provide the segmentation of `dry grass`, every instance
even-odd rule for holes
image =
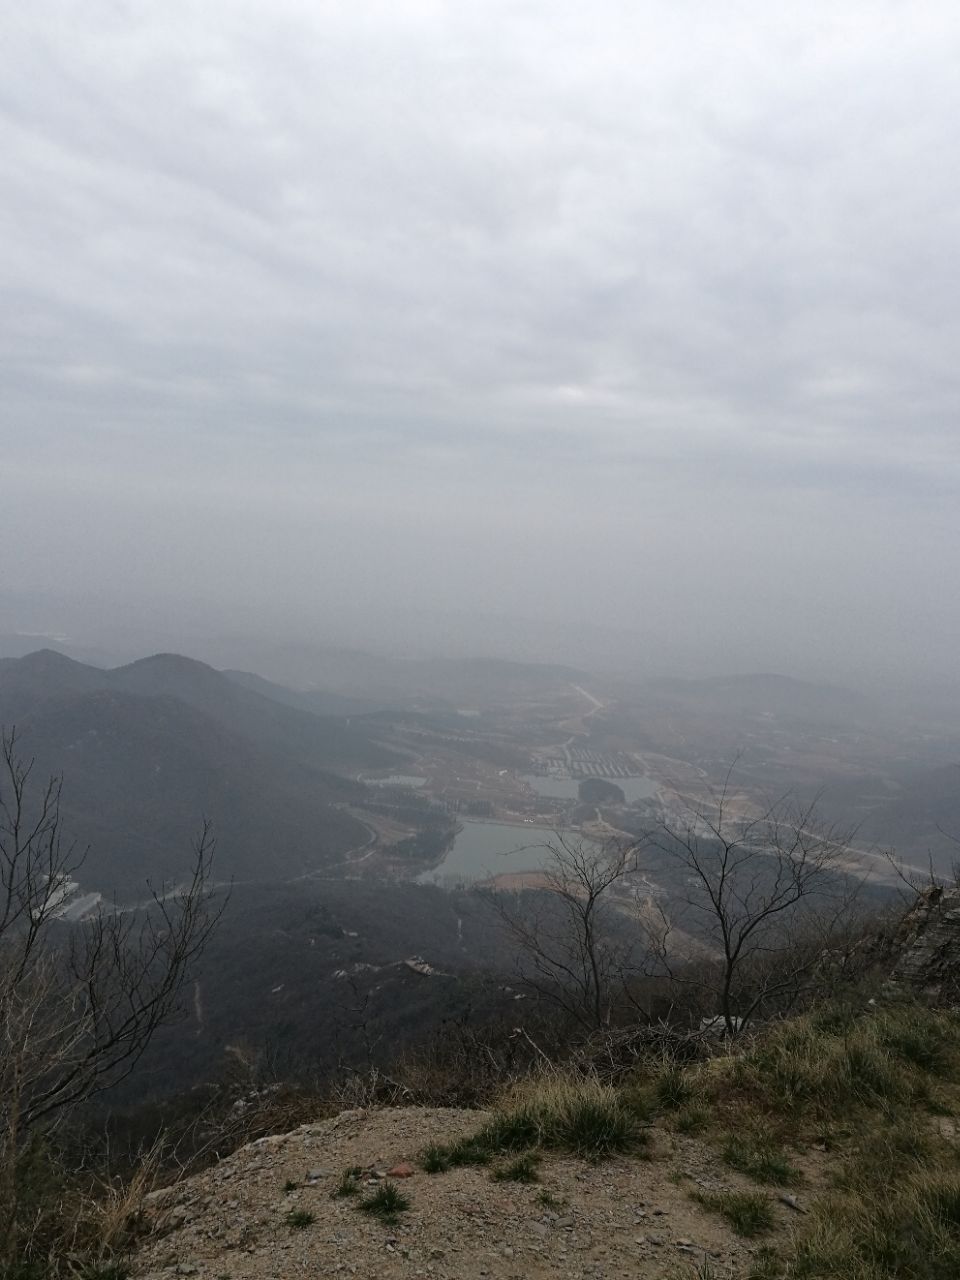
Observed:
[[[729,1167],[761,1184],[782,1187],[803,1185],[803,1175],[790,1150],[816,1146],[832,1180],[827,1192],[807,1202],[808,1216],[790,1221],[795,1234],[777,1251],[758,1253],[754,1275],[792,1280],[956,1280],[960,1273],[960,1158],[954,1146],[935,1132],[934,1116],[960,1106],[960,1023],[955,1016],[907,1004],[873,1008],[864,1002],[858,1007],[828,1008],[768,1027],[746,1044],[729,1047],[709,1061],[688,1066],[652,1063],[617,1088],[590,1076],[550,1073],[510,1088],[484,1127],[452,1147],[433,1147],[423,1154],[425,1167],[441,1171],[457,1164],[482,1164],[504,1154],[561,1150],[592,1160],[623,1152],[643,1153],[648,1117],[658,1110],[670,1128],[683,1133],[705,1133]],[[739,1235],[762,1236],[777,1226],[773,1200],[762,1192],[730,1191],[696,1197],[707,1210],[721,1214]]]
[[[18,1170],[22,1230],[18,1236],[17,1260],[12,1269],[0,1267],[0,1280],[50,1280],[69,1262],[69,1273],[87,1280],[122,1280],[127,1273],[126,1259],[145,1226],[143,1209],[146,1196],[156,1185],[168,1153],[166,1141],[159,1138],[142,1152],[125,1178],[91,1175],[81,1176],[66,1170],[51,1152],[41,1146],[26,1152]]]
[[[424,1155],[425,1166],[438,1170],[445,1160],[448,1165],[481,1164],[498,1154],[541,1149],[566,1151],[589,1160],[601,1160],[618,1153],[642,1150],[647,1136],[633,1110],[625,1103],[620,1091],[589,1076],[566,1077],[552,1074],[514,1087],[495,1110],[492,1119],[473,1135],[449,1148],[430,1148]]]
[[[883,1123],[868,1127],[848,1148],[833,1178],[835,1185],[816,1203],[813,1224],[801,1239],[790,1272],[791,1280],[805,1280],[823,1275],[849,1276],[851,1280],[895,1280],[901,1276],[916,1280],[951,1280],[960,1275],[960,1162],[955,1146],[941,1139],[922,1112],[905,1109],[897,1115],[884,1117]]]
[[[960,1156],[954,1143],[938,1134],[933,1118],[960,1105],[960,1024],[955,1015],[904,1004],[853,1012],[827,1009],[771,1028],[741,1055],[714,1062],[705,1074],[708,1095],[733,1131],[723,1149],[727,1163],[757,1180],[785,1184],[792,1168],[779,1146],[763,1137],[763,1129],[787,1133],[797,1145],[815,1141],[830,1148],[830,1186],[812,1205],[783,1264],[786,1280],[955,1280],[960,1274]]]
[[[769,1233],[775,1225],[775,1220],[772,1203],[765,1194],[726,1191],[715,1193],[697,1193],[692,1197],[705,1208],[723,1216],[737,1235],[750,1238]]]
[[[800,1240],[788,1274],[792,1280],[812,1280],[824,1276],[865,1280],[955,1280],[960,1274],[960,1176],[956,1172],[929,1171],[904,1178],[893,1178],[866,1198],[853,1192],[827,1198],[818,1208],[812,1227]]]
[[[834,1117],[853,1108],[929,1103],[938,1082],[956,1075],[960,1054],[960,1032],[950,1016],[910,1005],[846,1019],[832,1019],[828,1013],[797,1018],[773,1028],[743,1055],[728,1061],[727,1081],[764,1108],[788,1116]]]
[[[722,1157],[727,1165],[760,1184],[787,1187],[799,1185],[803,1179],[802,1172],[791,1163],[786,1153],[768,1133],[761,1129],[749,1129],[740,1132],[728,1134],[723,1144]]]
[[[90,1203],[89,1215],[100,1250],[108,1255],[125,1247],[141,1224],[145,1197],[157,1184],[161,1174],[166,1153],[164,1139],[157,1139],[144,1153],[131,1177],[119,1184],[108,1184],[103,1193]]]

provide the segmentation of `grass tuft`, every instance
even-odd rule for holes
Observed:
[[[789,1162],[785,1152],[765,1135],[759,1133],[729,1134],[722,1149],[722,1158],[728,1166],[744,1174],[757,1183],[781,1186],[797,1186],[803,1181],[802,1172]]]
[[[313,1224],[316,1220],[314,1214],[305,1210],[292,1210],[286,1216],[285,1222],[291,1230],[304,1230]]]
[[[478,1133],[473,1140],[488,1152],[522,1151],[541,1144],[544,1135],[545,1107],[531,1101],[521,1101],[509,1109],[495,1113],[494,1117]]]
[[[775,1219],[772,1204],[768,1197],[759,1193],[721,1192],[717,1193],[695,1193],[693,1198],[704,1207],[723,1216],[737,1235],[750,1238],[770,1232],[775,1224]]]
[[[538,1173],[539,1157],[532,1152],[528,1152],[497,1168],[492,1172],[491,1177],[492,1181],[503,1182],[534,1183],[538,1181]]]
[[[566,1151],[590,1160],[601,1160],[618,1153],[641,1152],[648,1138],[633,1108],[625,1103],[619,1091],[590,1078],[540,1080],[514,1091],[513,1096],[475,1133],[449,1146],[434,1144],[421,1154],[421,1163],[428,1172],[441,1172],[453,1167],[486,1165],[498,1155],[545,1149]]]
[[[650,1125],[655,1119],[657,1114],[658,1106],[654,1090],[648,1083],[641,1084],[628,1084],[621,1086],[619,1091],[621,1100],[626,1107],[642,1125]]]
[[[683,1069],[675,1064],[666,1064],[654,1083],[655,1097],[660,1108],[664,1110],[675,1111],[689,1104],[693,1098],[693,1089]]]
[[[812,1229],[799,1243],[791,1276],[801,1280],[823,1276],[850,1276],[860,1280],[893,1280],[902,1276],[915,1280],[952,1280],[960,1274],[960,1177],[956,1174],[929,1173],[900,1181],[892,1170],[893,1182],[871,1200],[859,1195],[833,1196],[822,1208]]]
[[[935,1077],[946,1077],[957,1064],[957,1038],[955,1029],[948,1027],[942,1020],[917,1011],[901,1010],[894,1016],[889,1015],[880,1021],[878,1029],[878,1041],[901,1061]]]
[[[358,1166],[354,1166],[344,1170],[338,1183],[331,1194],[335,1198],[344,1198],[353,1196],[359,1193],[359,1186],[363,1170]]]
[[[623,1101],[618,1091],[591,1078],[540,1081],[524,1090],[514,1103],[497,1114],[492,1122],[478,1135],[478,1139],[499,1151],[536,1147],[566,1151],[590,1160],[602,1160],[616,1154],[640,1150],[647,1136],[635,1114]]]
[[[637,1149],[646,1135],[638,1126],[633,1115],[625,1109],[616,1097],[599,1095],[574,1098],[564,1105],[556,1119],[556,1130],[551,1144],[570,1150],[576,1154],[592,1160],[605,1159],[615,1154]]]
[[[419,1159],[422,1168],[429,1174],[436,1174],[446,1172],[450,1168],[452,1163],[448,1147],[438,1143],[432,1143],[421,1152]]]
[[[710,1124],[711,1114],[705,1107],[694,1105],[689,1105],[680,1109],[673,1118],[673,1130],[683,1135],[694,1135],[702,1133]]]
[[[385,1181],[379,1185],[373,1193],[359,1202],[356,1209],[389,1224],[395,1223],[399,1214],[409,1209],[410,1201],[393,1182]]]
[[[780,1280],[784,1272],[784,1263],[777,1250],[769,1246],[763,1245],[757,1247],[754,1253],[751,1267],[746,1280]]]
[[[473,1137],[462,1139],[447,1149],[447,1156],[450,1167],[469,1167],[488,1165],[492,1158],[492,1151],[478,1135]]]

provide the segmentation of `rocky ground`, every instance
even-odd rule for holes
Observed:
[[[544,1280],[548,1277],[599,1280],[627,1277],[746,1277],[751,1269],[753,1243],[738,1239],[722,1220],[695,1204],[690,1192],[756,1189],[721,1164],[706,1143],[655,1130],[649,1158],[618,1158],[596,1166],[558,1155],[544,1158],[536,1185],[491,1181],[489,1168],[464,1168],[429,1176],[416,1165],[417,1154],[430,1141],[450,1142],[476,1129],[485,1117],[479,1112],[414,1108],[344,1112],[338,1117],[254,1142],[198,1176],[150,1195],[147,1206],[150,1229],[133,1266],[135,1280],[169,1280],[182,1275],[202,1280],[286,1280],[298,1277],[432,1277],[436,1280]],[[332,1196],[345,1168],[363,1167],[362,1192],[394,1170],[392,1179],[410,1199],[410,1208],[391,1226],[357,1211],[357,1198]],[[778,1225],[770,1243],[789,1228],[797,1210],[777,1202]],[[298,1211],[313,1216],[308,1225],[297,1228],[287,1220]]]

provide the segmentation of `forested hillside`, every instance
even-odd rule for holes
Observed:
[[[78,663],[49,650],[0,662],[0,723],[17,729],[22,753],[34,758],[38,775],[64,774],[63,818],[72,838],[91,849],[81,877],[84,888],[129,895],[150,880],[174,879],[190,865],[190,840],[204,817],[213,821],[219,842],[218,879],[284,880],[335,864],[370,836],[365,826],[342,807],[363,798],[364,788],[353,779],[361,769],[391,766],[397,757],[341,718],[320,716],[280,704],[241,687],[204,664],[173,655],[160,655],[110,672]]]

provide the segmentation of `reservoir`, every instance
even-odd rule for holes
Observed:
[[[419,883],[454,884],[486,880],[493,876],[509,872],[534,871],[550,862],[550,852],[539,846],[557,839],[556,831],[548,827],[467,821],[455,838],[453,846],[440,865],[418,876]],[[568,831],[564,837],[572,843],[580,839],[574,831]]]

